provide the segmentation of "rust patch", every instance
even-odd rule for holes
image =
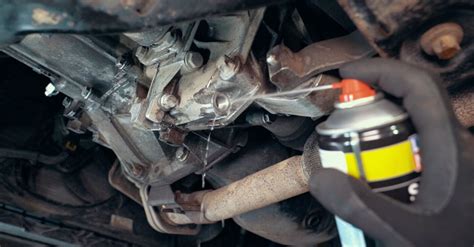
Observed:
[[[38,8],[37,8],[33,10],[32,14],[32,18],[35,23],[39,25],[56,25],[58,24],[63,20],[65,16],[60,14],[52,13],[44,9]]]
[[[277,86],[282,91],[291,90],[312,77],[320,73],[337,68],[348,62],[373,55],[373,50],[360,33],[354,32],[348,35],[332,39],[321,41],[310,45],[295,53],[282,44],[274,47],[268,54],[267,59],[268,68],[271,82]]]

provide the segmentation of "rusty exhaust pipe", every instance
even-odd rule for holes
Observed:
[[[200,191],[189,194],[176,193],[176,201],[184,208],[185,214],[173,213],[161,213],[170,223],[178,225],[187,224],[207,224],[223,220],[257,209],[273,204],[298,195],[308,192],[308,184],[309,176],[304,168],[301,156],[294,156],[248,176],[216,190],[208,191]]]

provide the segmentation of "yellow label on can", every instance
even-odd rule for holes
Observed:
[[[361,156],[365,175],[367,182],[375,182],[400,177],[416,171],[416,164],[410,141],[408,140],[395,144],[375,149],[362,151]],[[347,174],[359,178],[359,171],[355,154],[353,153],[345,153],[345,157],[347,169]]]
[[[361,157],[367,182],[374,182],[386,180],[403,176],[411,173],[417,171],[415,159],[410,141],[406,140],[398,143],[383,147],[369,150],[365,150],[361,152]],[[354,153],[344,153],[341,151],[333,151],[320,149],[321,162],[323,167],[328,168],[334,168],[339,170],[356,178],[360,177],[356,158]]]

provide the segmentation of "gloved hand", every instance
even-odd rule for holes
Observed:
[[[374,193],[362,182],[333,169],[321,169],[314,174],[310,183],[310,191],[326,208],[341,218],[363,230],[366,234],[388,246],[474,246],[474,137],[458,123],[448,102],[446,91],[441,86],[438,77],[426,71],[398,61],[385,59],[370,59],[355,62],[341,68],[340,73],[343,78],[353,78],[365,81],[393,96],[401,98],[419,135],[423,168],[418,196],[414,204],[404,204],[383,195]]]

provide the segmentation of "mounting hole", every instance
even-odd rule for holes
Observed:
[[[224,94],[216,92],[213,96],[212,103],[213,101],[213,107],[215,112],[220,115],[227,113],[231,105],[229,97]]]

